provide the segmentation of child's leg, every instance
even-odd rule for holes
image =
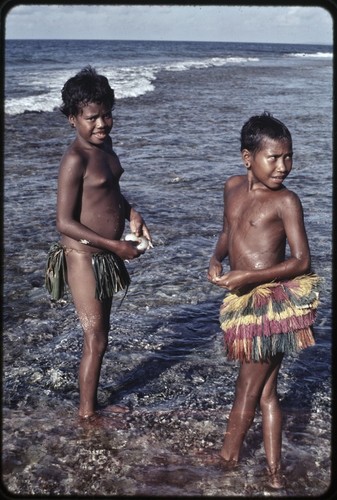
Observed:
[[[84,334],[83,350],[79,373],[80,399],[79,415],[83,417],[90,416],[94,414],[97,401],[97,391],[102,361],[107,346],[110,323],[111,299],[100,301],[95,298],[95,290],[96,284],[91,262],[91,254],[87,253],[79,253],[75,251],[70,251],[67,255],[67,268],[68,282],[79,318]]]
[[[268,466],[271,473],[274,474],[280,470],[281,464],[282,429],[282,414],[277,393],[277,379],[283,358],[283,354],[279,354],[271,360],[272,369],[264,385],[260,400],[260,406],[262,414],[263,434],[264,445],[265,449]]]
[[[236,390],[234,403],[229,418],[225,435],[223,446],[220,452],[221,457],[227,461],[234,462],[238,461],[242,444],[246,434],[254,419],[256,407],[260,399],[265,384],[271,374],[275,374],[275,361],[262,363],[250,362],[243,362],[240,367],[239,373],[236,384]]]

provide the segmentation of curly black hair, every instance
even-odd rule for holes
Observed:
[[[108,80],[105,76],[98,74],[95,69],[90,66],[87,66],[66,82],[62,90],[62,97],[63,103],[60,108],[61,112],[68,117],[72,115],[75,116],[79,114],[82,107],[91,102],[94,103],[103,103],[107,105],[112,109],[114,106],[115,100],[114,91],[110,86]]]
[[[274,117],[267,111],[260,115],[252,116],[243,126],[241,130],[241,150],[246,149],[254,154],[258,152],[262,146],[263,142],[263,139],[267,137],[271,139],[282,140],[288,140],[292,143],[292,137],[287,127],[279,120]]]

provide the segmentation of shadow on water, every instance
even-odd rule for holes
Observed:
[[[140,396],[149,395],[151,416],[147,413],[147,419],[160,419],[160,412],[155,416],[159,402],[170,415],[158,432],[165,434],[164,428],[176,413],[181,420],[197,426],[199,415],[202,422],[207,422],[200,435],[196,431],[194,438],[207,455],[221,446],[227,413],[233,401],[233,395],[238,366],[227,363],[222,349],[218,313],[219,305],[216,300],[197,305],[183,306],[177,309],[178,313],[165,322],[165,327],[171,332],[161,349],[152,353],[129,372],[110,396],[111,402],[121,400],[131,394]],[[288,484],[296,484],[299,491],[325,491],[329,485],[326,480],[329,475],[330,467],[328,446],[331,441],[329,422],[330,401],[331,395],[327,390],[330,385],[330,368],[326,358],[327,346],[319,340],[321,336],[317,327],[317,343],[315,347],[302,351],[297,357],[285,359],[280,374],[280,389],[283,418],[283,444],[282,448],[283,464]],[[239,475],[247,476],[248,485],[256,481],[256,490],[262,487],[266,464],[263,444],[261,413],[257,410],[255,420],[248,433],[243,448]],[[172,391],[167,400],[162,390],[162,375],[170,371],[175,373]],[[189,450],[189,438],[180,427],[179,445]],[[229,481],[228,485],[232,488],[239,476],[226,477],[214,472],[218,479]],[[204,377],[204,383],[197,387],[193,383],[193,377],[197,372]],[[160,331],[164,324],[157,318],[152,324],[153,332]],[[186,386],[182,398],[177,397],[182,384]],[[320,448],[316,447],[316,433],[321,435]],[[319,477],[311,472],[317,470],[318,462],[322,470]],[[146,411],[146,407],[142,405],[141,412]],[[210,364],[212,369],[206,374]]]
[[[121,332],[112,339],[117,350],[110,349],[108,360],[122,359],[122,365],[111,363],[106,372],[108,380],[119,374],[119,367],[131,366],[114,389],[110,386],[107,392],[110,400],[130,400],[135,402],[135,410],[126,415],[108,416],[105,427],[82,430],[75,424],[76,405],[74,401],[77,391],[75,375],[81,336],[76,333],[53,338],[45,346],[38,344],[41,356],[53,357],[54,363],[65,370],[71,379],[66,385],[50,388],[45,377],[40,379],[40,385],[29,384],[25,375],[25,385],[16,399],[26,390],[36,402],[36,410],[27,402],[16,410],[7,410],[5,458],[7,485],[12,492],[96,494],[184,496],[227,493],[238,496],[244,493],[255,495],[264,490],[265,464],[259,414],[249,434],[240,467],[236,472],[226,473],[204,462],[204,457],[221,446],[227,412],[232,402],[237,366],[226,362],[222,347],[222,338],[218,321],[219,301],[211,300],[195,305],[188,304],[175,306],[170,316],[166,307],[153,309],[141,317],[139,308],[125,310],[120,320]],[[324,491],[328,467],[324,446],[327,440],[320,428],[327,419],[324,412],[329,403],[322,399],[325,393],[323,386],[329,375],[324,345],[318,342],[317,346],[284,363],[280,376],[280,389],[284,395],[281,403],[286,417],[284,428],[284,460],[291,493]],[[69,307],[50,312],[58,316],[60,312],[69,318]],[[67,326],[70,332],[77,323],[75,316]],[[91,482],[93,468],[100,478]],[[36,328],[41,319],[37,318],[29,328]],[[130,329],[136,317],[139,321]],[[165,393],[165,384],[171,389]],[[143,337],[147,343],[144,350]],[[320,432],[319,443],[316,435]]]
[[[111,393],[110,403],[115,403],[121,400],[128,394],[134,392],[138,394],[142,394],[142,389],[153,381],[158,379],[164,372],[172,368],[177,364],[181,364],[190,357],[196,355],[200,361],[204,353],[211,353],[215,338],[219,330],[218,317],[218,305],[211,302],[205,302],[197,306],[191,305],[180,306],[176,315],[172,318],[160,320],[156,319],[151,325],[152,332],[157,332],[161,330],[164,324],[166,330],[171,333],[166,337],[170,340],[162,346],[160,350],[152,352],[149,356],[132,370]]]
[[[294,482],[305,491],[315,484],[315,488],[320,489],[322,493],[329,488],[329,477],[331,479],[331,391],[331,356],[330,341],[324,340],[325,332],[318,325],[314,330],[317,345],[302,351],[294,358],[285,358],[280,374],[280,379],[283,395],[281,399],[281,405],[283,416],[283,442],[282,449],[283,465],[289,483]],[[317,469],[318,463],[320,470],[316,475],[316,482],[312,471]],[[324,481],[317,476],[324,475]],[[320,442],[317,447],[317,438]]]

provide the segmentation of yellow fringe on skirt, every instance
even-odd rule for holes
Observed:
[[[319,290],[322,280],[315,274],[310,274],[297,277],[291,280],[282,282],[275,282],[259,285],[246,294],[241,295],[234,293],[226,296],[220,309],[220,322],[224,335],[225,347],[228,358],[234,360],[263,361],[280,352],[287,354],[294,354],[307,347],[315,344],[311,326],[315,321],[319,298]]]

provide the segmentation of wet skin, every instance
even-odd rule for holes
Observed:
[[[263,148],[254,155],[245,149],[241,154],[247,169],[247,175],[231,177],[226,183],[224,189],[224,221],[223,228],[210,263],[208,277],[214,284],[231,290],[279,279],[291,278],[307,271],[310,265],[310,255],[304,223],[301,203],[297,195],[283,186],[283,182],[292,169],[292,150],[290,141],[277,141],[265,137]],[[222,270],[222,260],[228,255],[231,271],[221,276]],[[291,255],[289,259],[285,260],[286,241],[288,241]]]
[[[223,228],[210,261],[208,279],[216,285],[231,291],[239,290],[245,292],[257,285],[275,280],[289,279],[310,271],[310,253],[303,218],[302,205],[297,195],[282,185],[292,168],[292,143],[288,140],[273,140],[265,136],[258,151],[253,154],[245,148],[242,152],[242,158],[247,170],[247,175],[237,175],[228,179],[224,187],[224,216]],[[263,439],[270,475],[270,483],[273,488],[283,488],[283,481],[281,471],[282,417],[277,392],[277,378],[284,354],[279,353],[266,362],[242,362],[236,383],[235,399],[230,413],[224,440],[220,455],[225,462],[232,464],[238,462],[244,438],[254,418],[257,405],[259,405],[262,413]],[[225,257],[229,258],[230,271],[222,274],[222,262]],[[289,245],[290,256],[285,260],[286,241]]]
[[[61,235],[61,241],[66,248],[67,280],[84,335],[83,350],[79,372],[80,400],[79,417],[90,417],[95,414],[97,406],[97,391],[103,357],[107,347],[110,327],[111,298],[102,301],[95,299],[96,282],[92,267],[91,253],[106,251],[115,253],[124,260],[139,257],[144,251],[138,250],[134,244],[120,240],[123,233],[126,219],[130,220],[130,230],[139,236],[143,235],[151,241],[150,233],[141,215],[131,207],[120,191],[119,181],[123,171],[118,158],[112,147],[112,142],[109,134],[113,125],[111,109],[102,103],[87,103],[80,111],[78,115],[69,117],[69,122],[76,130],[76,137],[65,153],[60,163],[58,186],[57,217],[57,228]]]
[[[115,152],[112,148],[112,142],[109,135],[113,122],[111,112],[104,104],[90,103],[84,106],[80,115],[69,117],[69,121],[76,130],[76,138],[66,151],[62,159],[59,172],[57,227],[62,235],[62,242],[67,246],[84,251],[96,252],[100,250],[112,251],[124,259],[132,259],[142,254],[130,243],[119,241],[124,229],[125,218],[130,219],[130,228],[138,234],[144,234],[147,238],[152,239],[140,215],[130,206],[121,193],[119,185],[120,177],[124,171]],[[86,240],[90,242],[90,246],[83,245],[79,240]]]

